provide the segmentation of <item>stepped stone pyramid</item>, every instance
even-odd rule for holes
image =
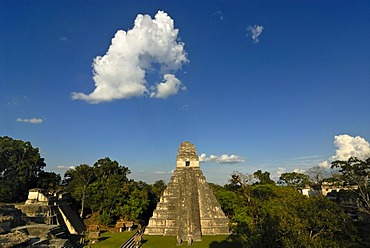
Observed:
[[[199,159],[195,148],[193,144],[189,142],[182,142],[178,151],[176,165],[176,169],[171,178],[153,213],[145,230],[145,234],[152,235],[177,236],[178,240],[190,240],[198,241],[202,239],[202,235],[229,235],[228,223],[228,219],[223,212],[207,182],[205,177],[199,167]]]

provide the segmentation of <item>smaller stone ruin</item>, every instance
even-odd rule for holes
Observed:
[[[16,205],[16,207],[22,211],[26,215],[28,220],[35,223],[45,224],[52,225],[58,225],[65,226],[71,234],[79,234],[85,231],[86,227],[75,211],[71,208],[68,202],[68,195],[60,192],[53,195],[51,195],[46,191],[42,189],[34,188],[36,189],[30,189],[27,201],[23,204]]]
[[[26,244],[30,241],[30,239],[26,233],[18,231],[16,231],[11,233],[0,235],[0,247],[2,248],[21,247]]]
[[[70,206],[68,202],[69,194],[59,192],[53,195],[42,189],[30,189],[27,201],[23,204],[0,204],[0,247],[73,247],[69,239],[69,234],[82,234],[86,229],[83,222]]]
[[[23,213],[18,209],[16,209],[14,205],[10,204],[0,204],[0,234],[8,232],[13,228],[22,225],[26,224],[25,220],[23,218]]]

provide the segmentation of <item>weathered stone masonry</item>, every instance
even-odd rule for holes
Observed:
[[[183,142],[180,146],[177,157],[176,168],[153,214],[149,221],[149,225],[145,228],[145,233],[149,235],[153,235],[176,236],[183,240],[188,240],[189,236],[194,241],[200,241],[203,235],[229,235],[228,221],[207,182],[199,166],[199,159],[194,145],[189,142]]]

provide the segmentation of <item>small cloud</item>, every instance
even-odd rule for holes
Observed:
[[[298,168],[296,168],[292,171],[298,173],[305,173],[306,171],[306,170]]]
[[[202,153],[199,157],[200,162],[215,162],[221,164],[232,164],[241,163],[245,162],[245,158],[242,157],[237,155],[230,155],[224,154],[220,156],[212,155],[211,154],[208,158],[207,155],[204,153]]]
[[[172,174],[172,171],[157,171],[155,172],[153,173],[155,174]]]
[[[176,95],[180,89],[182,90],[186,90],[186,88],[181,82],[181,81],[171,74],[165,74],[164,77],[164,82],[162,82],[151,88],[152,92],[150,96],[150,97],[164,99],[172,95]]]
[[[35,118],[27,119],[17,118],[16,121],[19,122],[27,123],[36,124],[41,124],[43,121],[43,119],[39,118]]]
[[[30,99],[26,96],[20,96],[22,97],[16,96],[11,96],[7,97],[8,99],[7,105],[9,106],[16,107],[20,106],[21,105],[29,103]]]
[[[252,39],[253,43],[259,43],[259,37],[262,33],[264,29],[265,28],[261,25],[255,25],[253,26],[249,26],[247,30],[249,32],[245,35],[248,37],[250,36]]]
[[[159,98],[164,99],[185,89],[179,79],[175,77],[174,73],[181,68],[183,64],[188,62],[187,55],[184,49],[184,43],[179,41],[178,34],[179,30],[174,28],[174,20],[166,13],[162,11],[158,11],[153,20],[149,15],[143,15],[139,14],[134,21],[134,27],[129,31],[118,30],[115,35],[108,50],[105,55],[96,57],[93,62],[93,79],[95,83],[95,88],[93,92],[89,94],[74,92],[71,95],[73,100],[82,100],[92,103],[96,103],[107,102],[119,99],[127,99],[134,97],[149,96],[153,98]],[[163,77],[165,81],[154,84],[146,81],[146,76],[147,72],[151,74],[156,73],[156,76]]]
[[[329,168],[330,166],[330,165],[329,161],[324,161],[320,163],[319,162],[319,166],[323,168]]]
[[[291,160],[307,160],[320,158],[323,156],[317,155],[312,155],[310,156],[304,156],[292,158],[289,159]]]
[[[286,169],[288,168],[282,167],[278,167],[278,169],[274,171],[271,175],[271,178],[276,181],[278,181],[280,178],[282,174],[290,172]],[[304,170],[299,168],[295,168],[294,170],[293,168],[293,172],[299,173],[303,173],[306,171]]]
[[[74,170],[75,168],[75,166],[55,166],[59,169],[63,169],[67,170],[70,169]]]
[[[224,17],[223,12],[222,12],[219,10],[217,10],[217,11],[213,13],[213,15],[218,17],[220,21],[224,21]]]
[[[59,40],[63,42],[67,41],[68,39],[68,38],[64,36],[60,36],[62,37],[59,37]]]
[[[282,167],[278,167],[278,168],[275,173],[275,177],[278,178],[282,175],[282,174],[287,172],[287,169]]]

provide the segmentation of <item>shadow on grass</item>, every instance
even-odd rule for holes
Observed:
[[[191,247],[198,248],[240,248],[243,246],[235,240],[233,236],[216,235],[207,235],[202,237],[202,241],[195,241]],[[142,240],[142,248],[171,248],[184,247],[182,248],[188,247],[186,241],[180,246],[176,246],[176,237],[172,236],[158,236],[155,235],[151,236],[144,236]]]
[[[242,244],[236,240],[234,236],[228,236],[226,239],[218,242],[219,241],[214,241],[209,244],[209,248],[229,248],[242,247]]]
[[[99,242],[109,239],[109,237],[99,237],[98,240]]]

